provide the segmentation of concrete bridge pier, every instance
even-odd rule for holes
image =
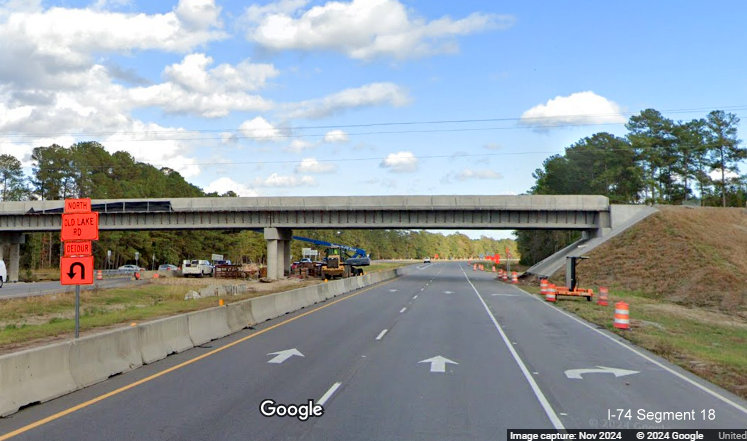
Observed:
[[[271,280],[277,280],[282,278],[290,273],[290,258],[291,250],[292,230],[288,228],[264,228],[264,235],[267,242],[267,278]]]
[[[5,259],[7,254],[7,282],[18,282],[19,278],[20,248],[20,244],[25,243],[25,235],[22,233],[0,232],[0,259]],[[4,253],[7,247],[8,253]]]

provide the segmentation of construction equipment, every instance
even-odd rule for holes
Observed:
[[[320,274],[323,279],[336,278],[346,278],[352,276],[363,275],[364,271],[360,267],[370,265],[370,259],[364,249],[357,248],[325,241],[298,236],[293,236],[293,239],[307,242],[326,247],[324,253],[325,256],[320,270]]]
[[[578,260],[588,259],[590,257],[584,256],[566,256],[566,286],[556,286],[556,296],[564,295],[567,296],[579,296],[586,297],[587,301],[591,301],[594,294],[592,289],[581,289],[577,287],[576,265]]]

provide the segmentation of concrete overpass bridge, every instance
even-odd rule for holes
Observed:
[[[274,197],[239,198],[181,198],[92,200],[92,210],[99,212],[100,230],[156,230],[219,229],[230,230],[263,229],[267,242],[268,278],[280,278],[288,271],[290,264],[290,244],[293,228],[310,229],[526,229],[583,230],[586,237],[601,237],[628,211],[616,209],[606,197],[580,195],[465,196],[448,196]],[[20,244],[24,242],[24,233],[60,231],[63,200],[49,201],[1,202],[0,210],[0,258],[4,257],[4,249],[9,248],[9,281],[17,281]]]

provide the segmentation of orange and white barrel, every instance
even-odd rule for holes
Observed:
[[[599,287],[599,295],[598,302],[597,302],[599,306],[608,306],[608,288],[606,287]]]
[[[102,270],[97,270],[97,277],[96,275],[97,280],[102,280],[103,278],[103,274]]]
[[[546,293],[549,282],[548,283],[547,279],[541,279],[540,282],[540,292],[541,296],[546,296]]]
[[[546,288],[545,291],[545,300],[549,302],[556,302],[556,288],[554,284],[550,284],[548,283]]]
[[[479,265],[480,271],[484,271],[484,265],[482,264]]]
[[[477,264],[473,264],[473,271],[476,271],[477,269]]]
[[[511,283],[514,284],[518,284],[518,276],[517,272],[513,271],[511,277]]]
[[[614,323],[614,327],[620,329],[629,329],[630,322],[629,315],[629,305],[624,302],[618,302],[615,304]]]
[[[494,272],[495,274],[496,270],[495,266],[494,265],[492,268],[492,272]]]

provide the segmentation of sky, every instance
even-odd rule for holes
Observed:
[[[14,154],[30,172],[32,148],[54,144],[68,146],[81,141],[98,141],[111,152],[125,150],[140,161],[172,168],[207,192],[233,191],[242,196],[411,195],[512,195],[526,193],[534,183],[532,174],[544,160],[584,137],[604,130],[622,137],[628,117],[653,107],[675,121],[699,118],[718,108],[747,118],[746,3],[739,1],[462,1],[388,0],[247,2],[216,0],[141,1],[133,0],[46,1],[0,0],[0,153]],[[470,236],[509,237],[509,232],[471,232]]]

